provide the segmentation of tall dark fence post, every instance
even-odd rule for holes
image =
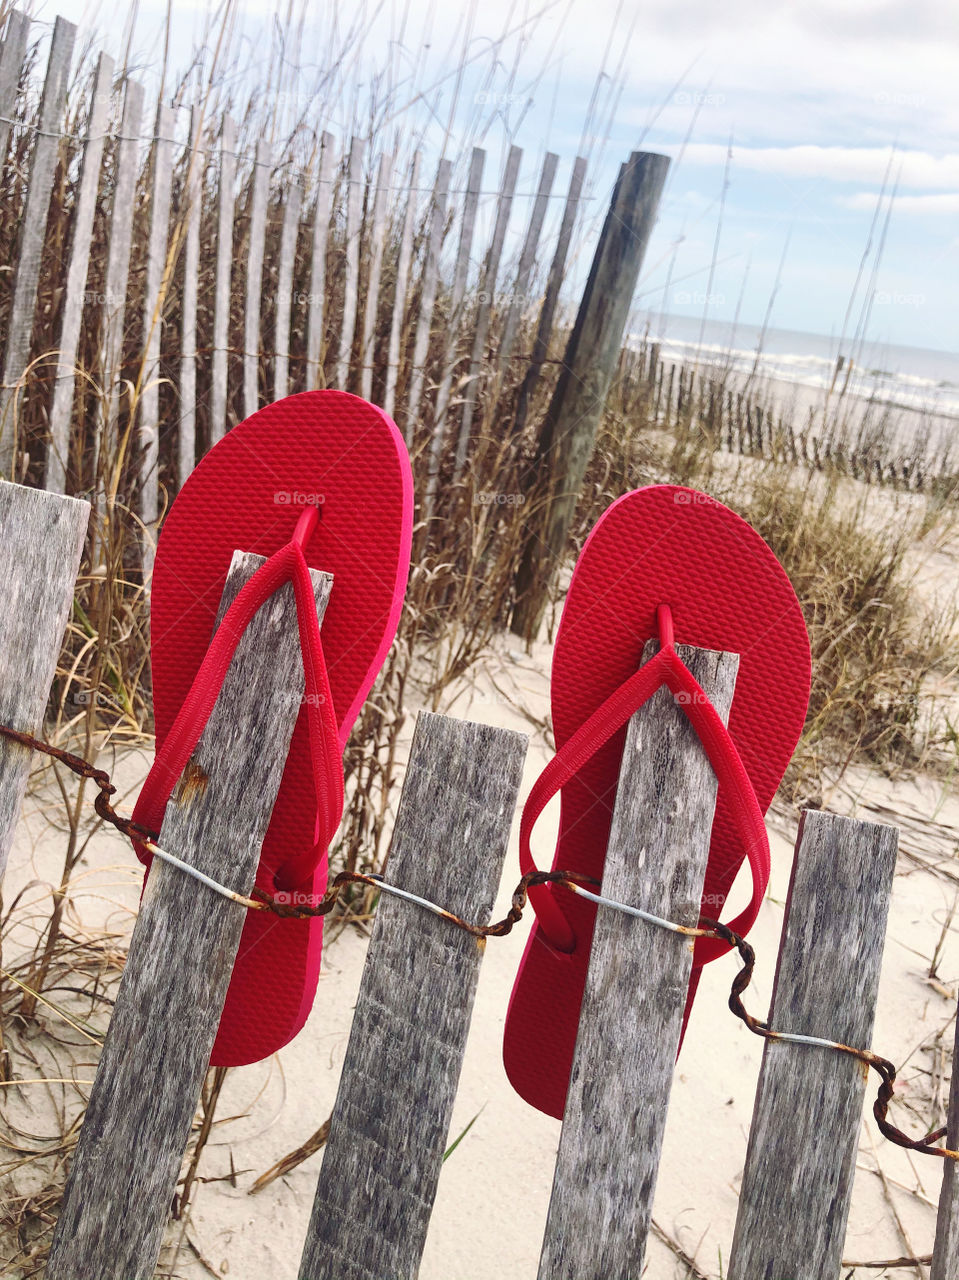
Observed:
[[[654,153],[633,153],[619,175],[554,395],[540,433],[532,485],[535,497],[547,498],[544,514],[531,520],[525,549],[515,580],[517,601],[510,624],[514,633],[528,637],[534,634],[544,611],[551,574],[559,563],[616,365],[644,253],[655,220],[669,164],[668,158]]]

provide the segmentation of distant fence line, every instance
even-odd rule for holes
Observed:
[[[161,478],[173,490],[183,484],[201,452],[262,403],[302,389],[328,385],[374,397],[400,422],[410,443],[423,418],[433,433],[429,475],[433,489],[449,444],[455,478],[466,467],[484,378],[508,366],[528,401],[552,337],[572,234],[582,201],[586,161],[576,159],[568,192],[554,190],[559,156],[545,154],[515,269],[504,253],[523,151],[510,147],[476,287],[468,291],[487,153],[474,147],[466,187],[452,188],[452,161],[440,158],[432,183],[420,152],[401,175],[391,155],[368,156],[368,141],[354,136],[344,148],[323,131],[311,171],[276,162],[269,142],[260,138],[252,158],[237,149],[237,124],[227,115],[202,121],[193,107],[189,141],[177,143],[174,108],[158,101],[151,132],[144,87],[131,77],[114,87],[114,61],[100,53],[79,134],[64,126],[76,27],[59,17],[54,24],[40,105],[30,119],[23,104],[29,20],[16,9],[9,14],[0,57],[0,150],[5,166],[3,193],[13,269],[8,278],[0,403],[0,473],[29,478],[56,492],[94,487],[97,457],[113,458],[123,426],[134,427],[139,514],[148,526],[159,518]],[[536,360],[510,364],[518,331],[538,311],[541,319]],[[543,242],[548,201],[564,200],[556,246]],[[459,224],[450,286],[440,276],[444,239]],[[416,195],[430,194],[428,209],[418,213]],[[142,168],[139,142],[151,143]]]

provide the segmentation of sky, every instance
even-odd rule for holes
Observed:
[[[451,152],[467,158],[477,114],[488,121],[481,140],[489,153],[484,189],[495,189],[509,141],[524,147],[519,191],[532,193],[547,148],[561,156],[555,191],[564,193],[574,155],[590,150],[589,211],[594,234],[619,164],[634,149],[661,151],[674,159],[635,301],[650,312],[759,324],[831,335],[853,328],[870,296],[869,337],[877,341],[954,351],[959,340],[959,7],[944,0],[811,0],[787,4],[740,0],[556,0],[552,3],[467,0],[460,6],[428,0],[306,4],[306,24],[284,53],[284,89],[294,97],[330,60],[353,25],[364,32],[350,78],[327,103],[323,127],[348,133],[351,112],[392,54],[397,106],[415,100],[392,126],[431,130],[434,143],[449,123]],[[43,20],[59,12],[118,48],[128,10],[92,0],[49,0],[34,12]],[[273,9],[265,0],[246,0],[238,21],[251,82],[268,59]],[[209,17],[210,8],[172,0],[171,62],[184,61]],[[165,9],[139,6],[135,40],[147,77],[156,64]],[[520,244],[530,201],[516,201],[508,249]],[[468,66],[454,112],[449,116],[455,73],[465,54]],[[599,72],[603,71],[590,134],[583,134]],[[510,33],[489,76],[491,51],[504,32]],[[876,208],[884,183],[893,208]],[[488,225],[494,203],[492,195],[483,204]],[[562,200],[550,202],[554,220]],[[436,90],[416,102],[418,90]]]

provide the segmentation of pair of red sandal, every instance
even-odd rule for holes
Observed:
[[[167,801],[206,724],[237,642],[258,608],[287,580],[295,587],[306,691],[259,863],[258,887],[322,896],[327,883],[327,852],[343,812],[342,750],[396,632],[409,568],[413,511],[412,476],[406,446],[394,423],[381,410],[346,392],[318,391],[292,396],[260,411],[232,430],[198,465],[169,510],[158,545],[152,585],[151,641],[157,756],[136,805],[134,820],[158,833]],[[752,868],[753,897],[731,927],[744,934],[756,918],[769,875],[769,849],[763,819],[801,733],[809,695],[810,659],[807,634],[797,599],[778,561],[755,530],[723,505],[685,488],[663,484],[628,493],[606,510],[583,547],[568,592],[552,658],[551,705],[557,752],[532,789],[521,819],[521,871],[531,871],[530,830],[550,797],[561,791],[560,830],[553,867],[601,878],[627,720],[664,683],[674,692],[703,743],[720,784],[704,893],[704,914],[716,919],[744,858]],[[536,917],[510,1002],[503,1055],[511,1083],[532,1106],[562,1117],[596,908],[579,897],[543,885],[530,894]],[[251,911],[247,918],[211,1061],[216,1065],[242,1065],[262,1059],[292,1040],[306,1020],[317,988],[323,919],[287,920]],[[741,655],[728,731],[675,650],[677,642]],[[234,548],[267,557],[212,632]],[[335,581],[320,635],[308,569],[331,572]],[[729,948],[702,938],[696,947],[690,1003],[703,965]],[[642,665],[645,642],[658,635],[661,650]]]

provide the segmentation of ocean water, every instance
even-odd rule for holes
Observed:
[[[854,357],[847,392],[881,403],[959,420],[959,353],[867,341],[858,350],[850,339],[841,345],[836,337],[770,327],[765,334],[756,374],[826,391],[833,380],[838,356]],[[761,334],[759,326],[707,321],[700,340],[701,322],[698,318],[641,314],[629,338],[638,343],[648,334],[648,341],[659,342],[665,360],[692,361],[728,368],[735,373],[748,373],[753,369]],[[835,379],[837,392],[844,385],[846,366]]]

